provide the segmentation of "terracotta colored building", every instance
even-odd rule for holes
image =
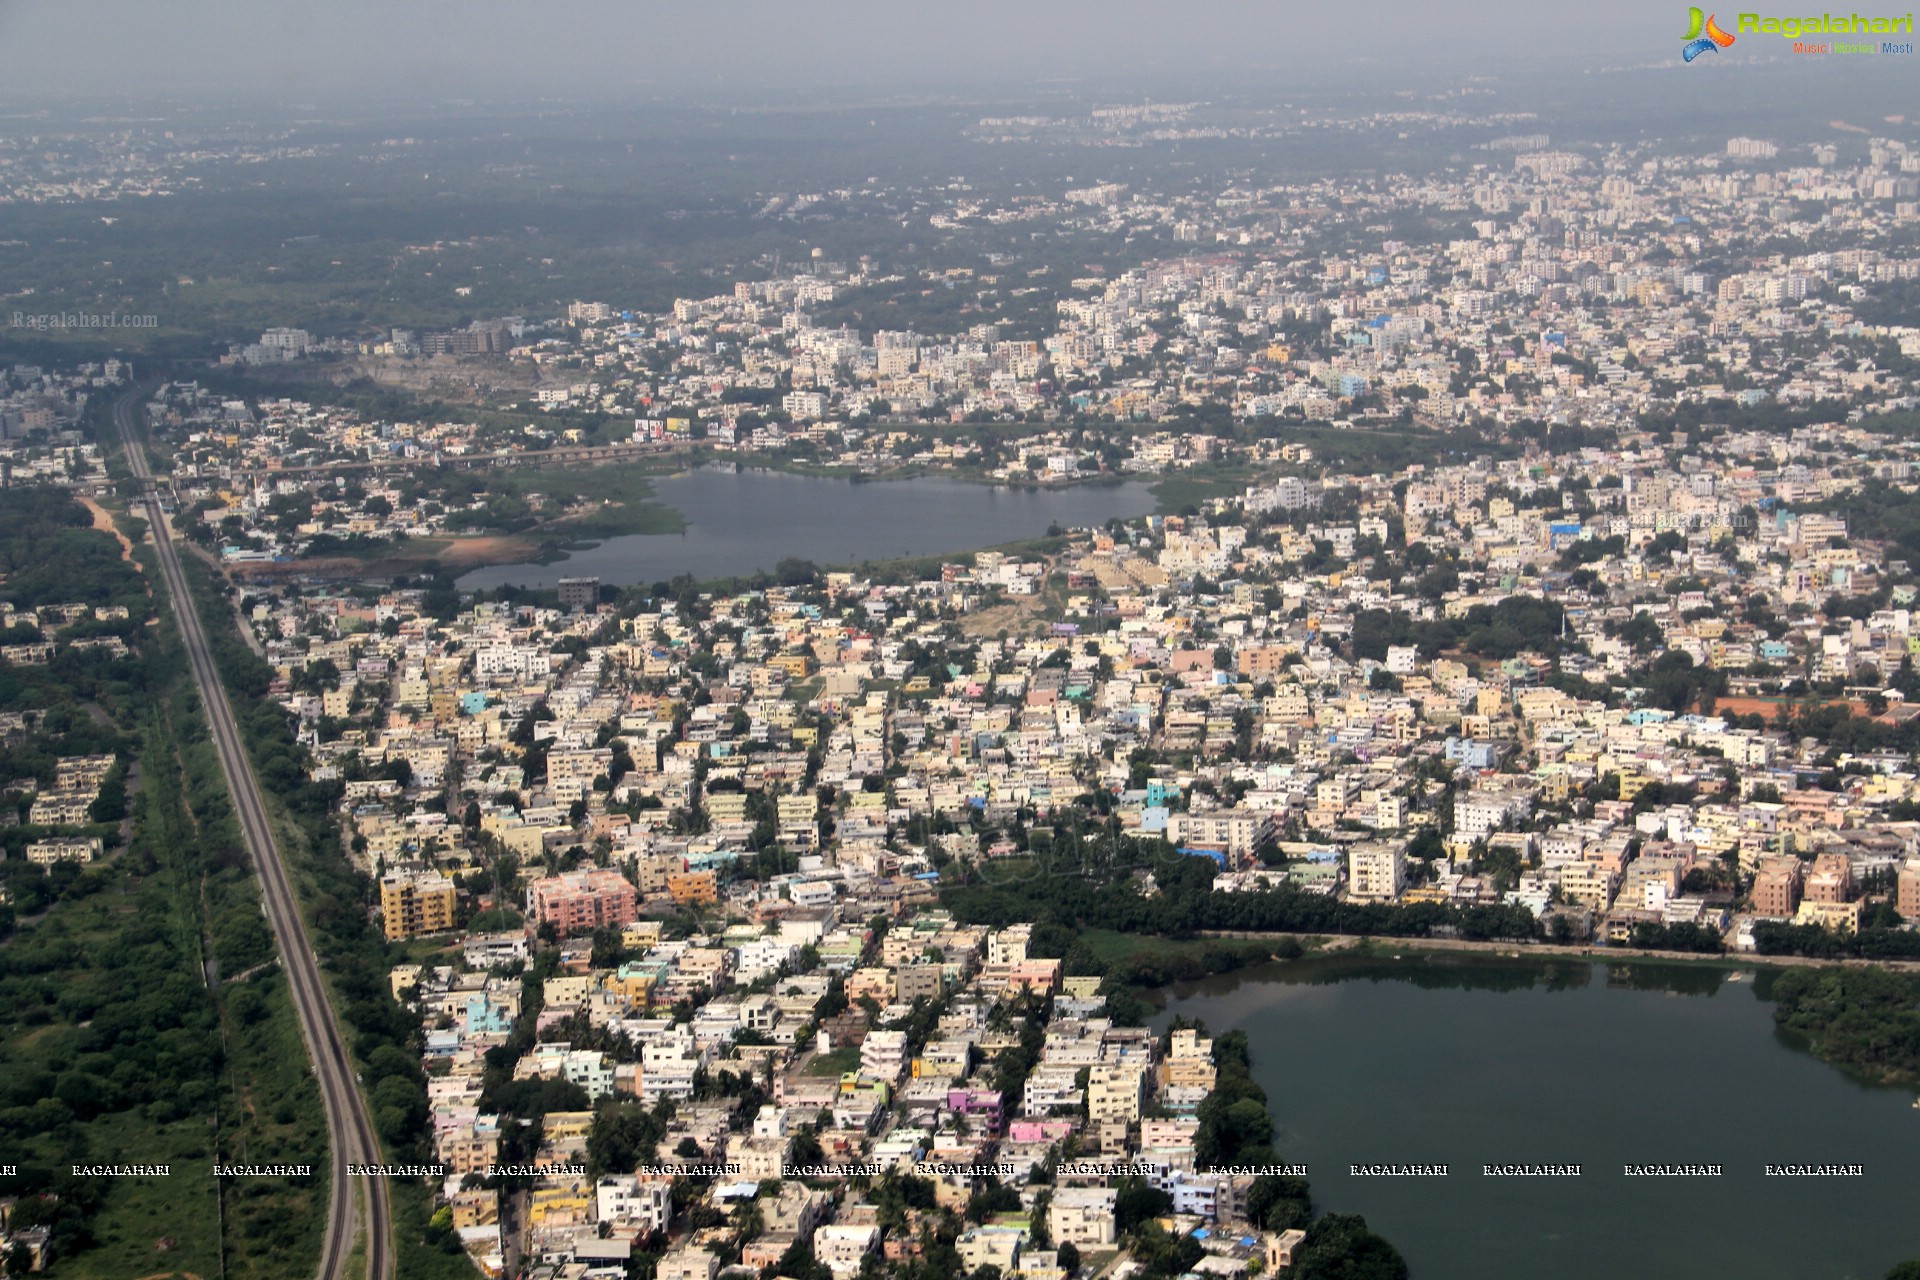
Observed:
[[[1774,918],[1792,918],[1799,904],[1802,882],[1801,864],[1796,857],[1771,858],[1763,863],[1755,879],[1752,891],[1753,908],[1756,915]]]
[[[1901,866],[1897,874],[1896,909],[1903,918],[1909,920],[1920,918],[1920,860],[1910,860]]]
[[[562,936],[590,932],[601,927],[618,927],[636,920],[638,912],[638,896],[636,888],[616,871],[593,870],[548,877],[532,882],[527,889],[527,912],[536,925],[552,923]]]
[[[1823,903],[1845,903],[1852,899],[1854,886],[1850,862],[1844,854],[1820,854],[1814,861],[1812,869],[1805,881],[1804,896],[1806,900]]]

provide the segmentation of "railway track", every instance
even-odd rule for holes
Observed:
[[[366,1102],[348,1055],[247,753],[172,540],[172,530],[131,414],[140,397],[138,388],[117,400],[113,415],[153,533],[158,559],[250,858],[261,886],[263,903],[287,973],[297,1016],[321,1093],[331,1149],[328,1217],[317,1273],[319,1280],[349,1280],[349,1267],[360,1223],[365,1222],[365,1270],[351,1280],[392,1280],[394,1273],[390,1205],[384,1177],[349,1177],[348,1165],[378,1165],[383,1157]]]

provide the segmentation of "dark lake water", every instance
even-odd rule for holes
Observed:
[[[1405,1254],[1414,1280],[1463,1280],[1531,1276],[1565,1280],[1693,1280],[1705,1276],[1768,1280],[1878,1280],[1897,1262],[1920,1254],[1920,1118],[1909,1092],[1864,1086],[1779,1036],[1753,981],[1728,983],[1720,971],[1667,966],[1449,959],[1334,959],[1273,966],[1176,988],[1159,1022],[1178,1014],[1202,1018],[1212,1032],[1244,1028],[1277,1127],[1281,1157],[1306,1162],[1317,1207],[1361,1214]],[[1447,1178],[1350,1177],[1351,1163],[1448,1163]],[[1579,1178],[1488,1178],[1483,1163],[1581,1164]],[[1721,1164],[1720,1178],[1625,1177],[1626,1163]],[[1863,1164],[1863,1177],[1765,1177],[1766,1163]]]
[[[1044,535],[1050,525],[1087,526],[1149,514],[1156,503],[1145,483],[1049,490],[1007,489],[937,478],[865,482],[764,471],[703,468],[653,481],[654,499],[681,511],[689,526],[683,534],[617,536],[549,565],[527,564],[483,567],[460,578],[459,585],[470,590],[510,584],[548,588],[564,576],[597,576],[607,584],[652,583],[688,572],[701,579],[753,574],[791,555],[826,566],[910,556],[957,553]]]

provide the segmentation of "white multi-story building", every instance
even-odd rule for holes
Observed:
[[[827,397],[820,392],[804,391],[794,391],[786,394],[782,402],[783,408],[792,419],[799,422],[816,421],[825,416],[827,405]]]
[[[1136,1064],[1100,1064],[1089,1069],[1087,1096],[1089,1118],[1094,1122],[1114,1120],[1132,1123],[1140,1119],[1144,1094],[1145,1069]]]
[[[1466,839],[1478,839],[1498,830],[1507,820],[1524,820],[1532,812],[1532,798],[1525,790],[1480,791],[1457,799],[1455,805],[1455,827],[1457,834]]]
[[[280,353],[283,359],[305,354],[311,344],[311,337],[307,330],[295,328],[275,328],[263,331],[258,345],[272,352]]]
[[[1118,1190],[1107,1188],[1063,1187],[1055,1190],[1050,1204],[1048,1226],[1055,1245],[1071,1243],[1081,1250],[1112,1247],[1117,1241],[1115,1214]]]
[[[644,1232],[665,1232],[671,1220],[671,1184],[663,1181],[642,1181],[635,1175],[605,1175],[596,1185],[597,1221],[618,1226],[637,1226]]]
[[[897,1080],[904,1067],[907,1044],[906,1032],[898,1030],[876,1030],[870,1032],[862,1043],[860,1052],[861,1074],[872,1079],[890,1082]]]
[[[1405,884],[1405,849],[1400,843],[1369,842],[1354,845],[1349,852],[1349,896],[1355,900],[1390,901],[1397,899]]]

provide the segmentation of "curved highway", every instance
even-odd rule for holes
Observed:
[[[330,1006],[323,981],[247,754],[172,541],[171,526],[157,496],[146,454],[130,415],[142,392],[138,387],[115,402],[114,418],[130,468],[139,482],[160,565],[253,866],[261,886],[263,902],[285,966],[301,1030],[320,1086],[331,1149],[328,1217],[318,1271],[319,1280],[349,1280],[349,1265],[364,1200],[366,1227],[366,1270],[354,1267],[351,1280],[391,1280],[393,1273],[390,1207],[384,1178],[349,1178],[347,1164],[380,1164],[382,1152]]]

